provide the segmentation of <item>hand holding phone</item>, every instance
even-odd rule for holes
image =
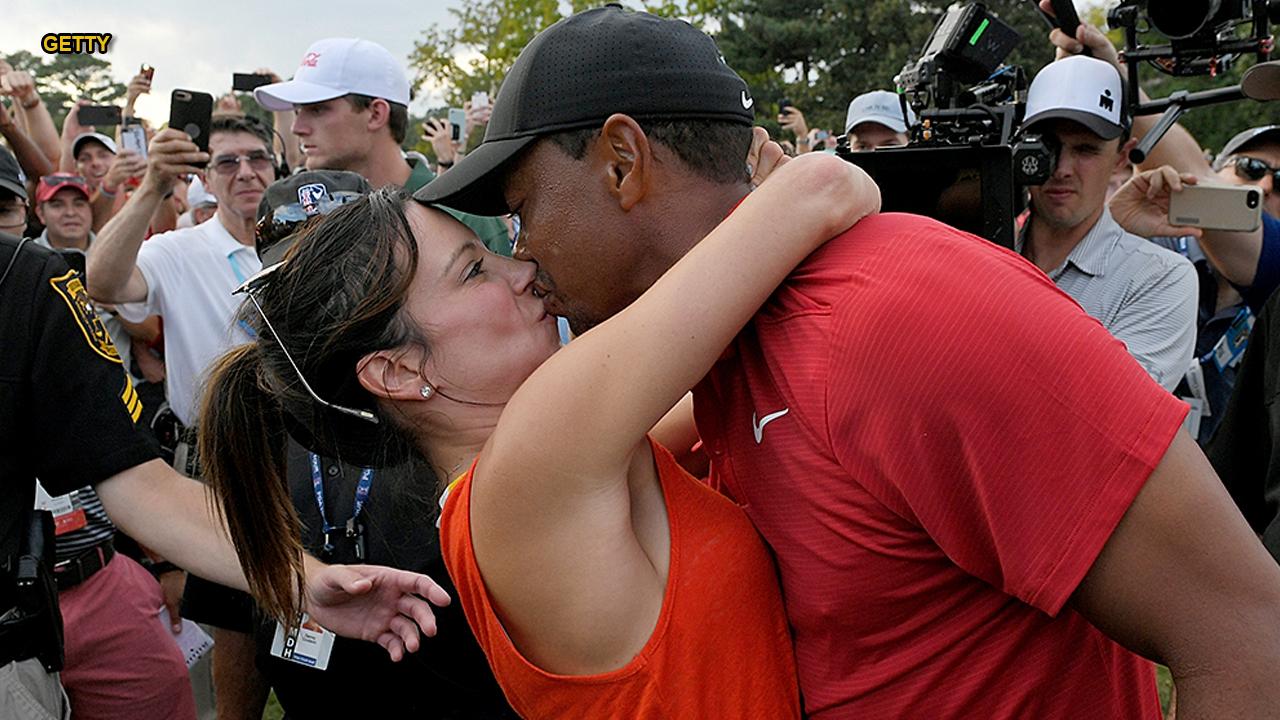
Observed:
[[[464,129],[467,118],[465,110],[461,108],[449,108],[448,113],[448,120],[451,126],[451,140],[456,143],[465,143],[465,136]]]
[[[1239,186],[1212,184],[1183,185],[1180,192],[1173,192],[1169,198],[1168,220],[1171,225],[1235,232],[1249,232],[1259,229],[1261,222],[1263,192],[1259,187],[1247,185]]]
[[[127,122],[121,130],[120,137],[122,149],[131,151],[138,155],[144,159],[147,157],[147,141],[145,128],[139,122]]]

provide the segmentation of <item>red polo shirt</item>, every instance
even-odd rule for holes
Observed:
[[[830,241],[792,274],[696,390],[697,423],[713,460],[713,482],[741,504],[777,554],[807,712],[816,718],[1157,718],[1159,711],[1152,665],[1114,644],[1066,604],[1178,430],[1187,407],[1156,385],[1118,342],[1027,261],[995,245],[921,217],[883,213]]]

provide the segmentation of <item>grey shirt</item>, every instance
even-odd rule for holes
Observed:
[[[1099,220],[1072,251],[1062,265],[1048,273],[1057,286],[1078,302],[1088,314],[1101,322],[1113,336],[1125,343],[1130,354],[1166,389],[1173,390],[1190,366],[1193,357],[1197,322],[1198,280],[1192,263],[1180,255],[1123,230],[1105,207]],[[1023,253],[1027,223],[1014,244],[1016,252]]]

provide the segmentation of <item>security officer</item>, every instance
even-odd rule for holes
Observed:
[[[36,477],[51,494],[64,494],[87,484],[94,484],[112,518],[126,531],[177,564],[228,585],[247,587],[224,527],[210,520],[207,490],[164,465],[134,423],[137,399],[106,331],[100,326],[78,275],[54,252],[0,233],[0,569],[0,719],[67,718],[67,706],[56,675],[61,659],[61,622],[51,575],[52,526],[42,525],[34,508]],[[406,627],[403,618],[429,627],[435,624],[422,596],[439,605],[449,602],[443,590],[423,576],[374,566],[327,567],[308,559],[305,598],[314,618],[336,633],[377,641],[396,658],[418,644],[417,627]]]

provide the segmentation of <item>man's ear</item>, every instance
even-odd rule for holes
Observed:
[[[47,225],[44,215],[43,210],[44,203],[40,203],[35,206],[35,214],[42,225]]]
[[[1132,137],[1124,143],[1119,146],[1119,156],[1117,159],[1116,170],[1124,165],[1128,164],[1130,151],[1134,149],[1139,142],[1139,138]]]
[[[390,113],[390,105],[387,100],[380,98],[375,98],[368,107],[369,115],[367,122],[367,129],[371,132],[375,132],[388,125]]]
[[[652,148],[646,135],[634,119],[624,114],[614,114],[604,122],[596,146],[596,153],[601,161],[601,170],[606,173],[610,191],[624,211],[630,210],[648,194],[652,178],[653,163]]]
[[[394,400],[422,400],[421,388],[425,381],[418,369],[422,367],[420,353],[414,349],[401,347],[393,350],[380,350],[364,356],[357,362],[356,373],[361,386],[376,397]]]

